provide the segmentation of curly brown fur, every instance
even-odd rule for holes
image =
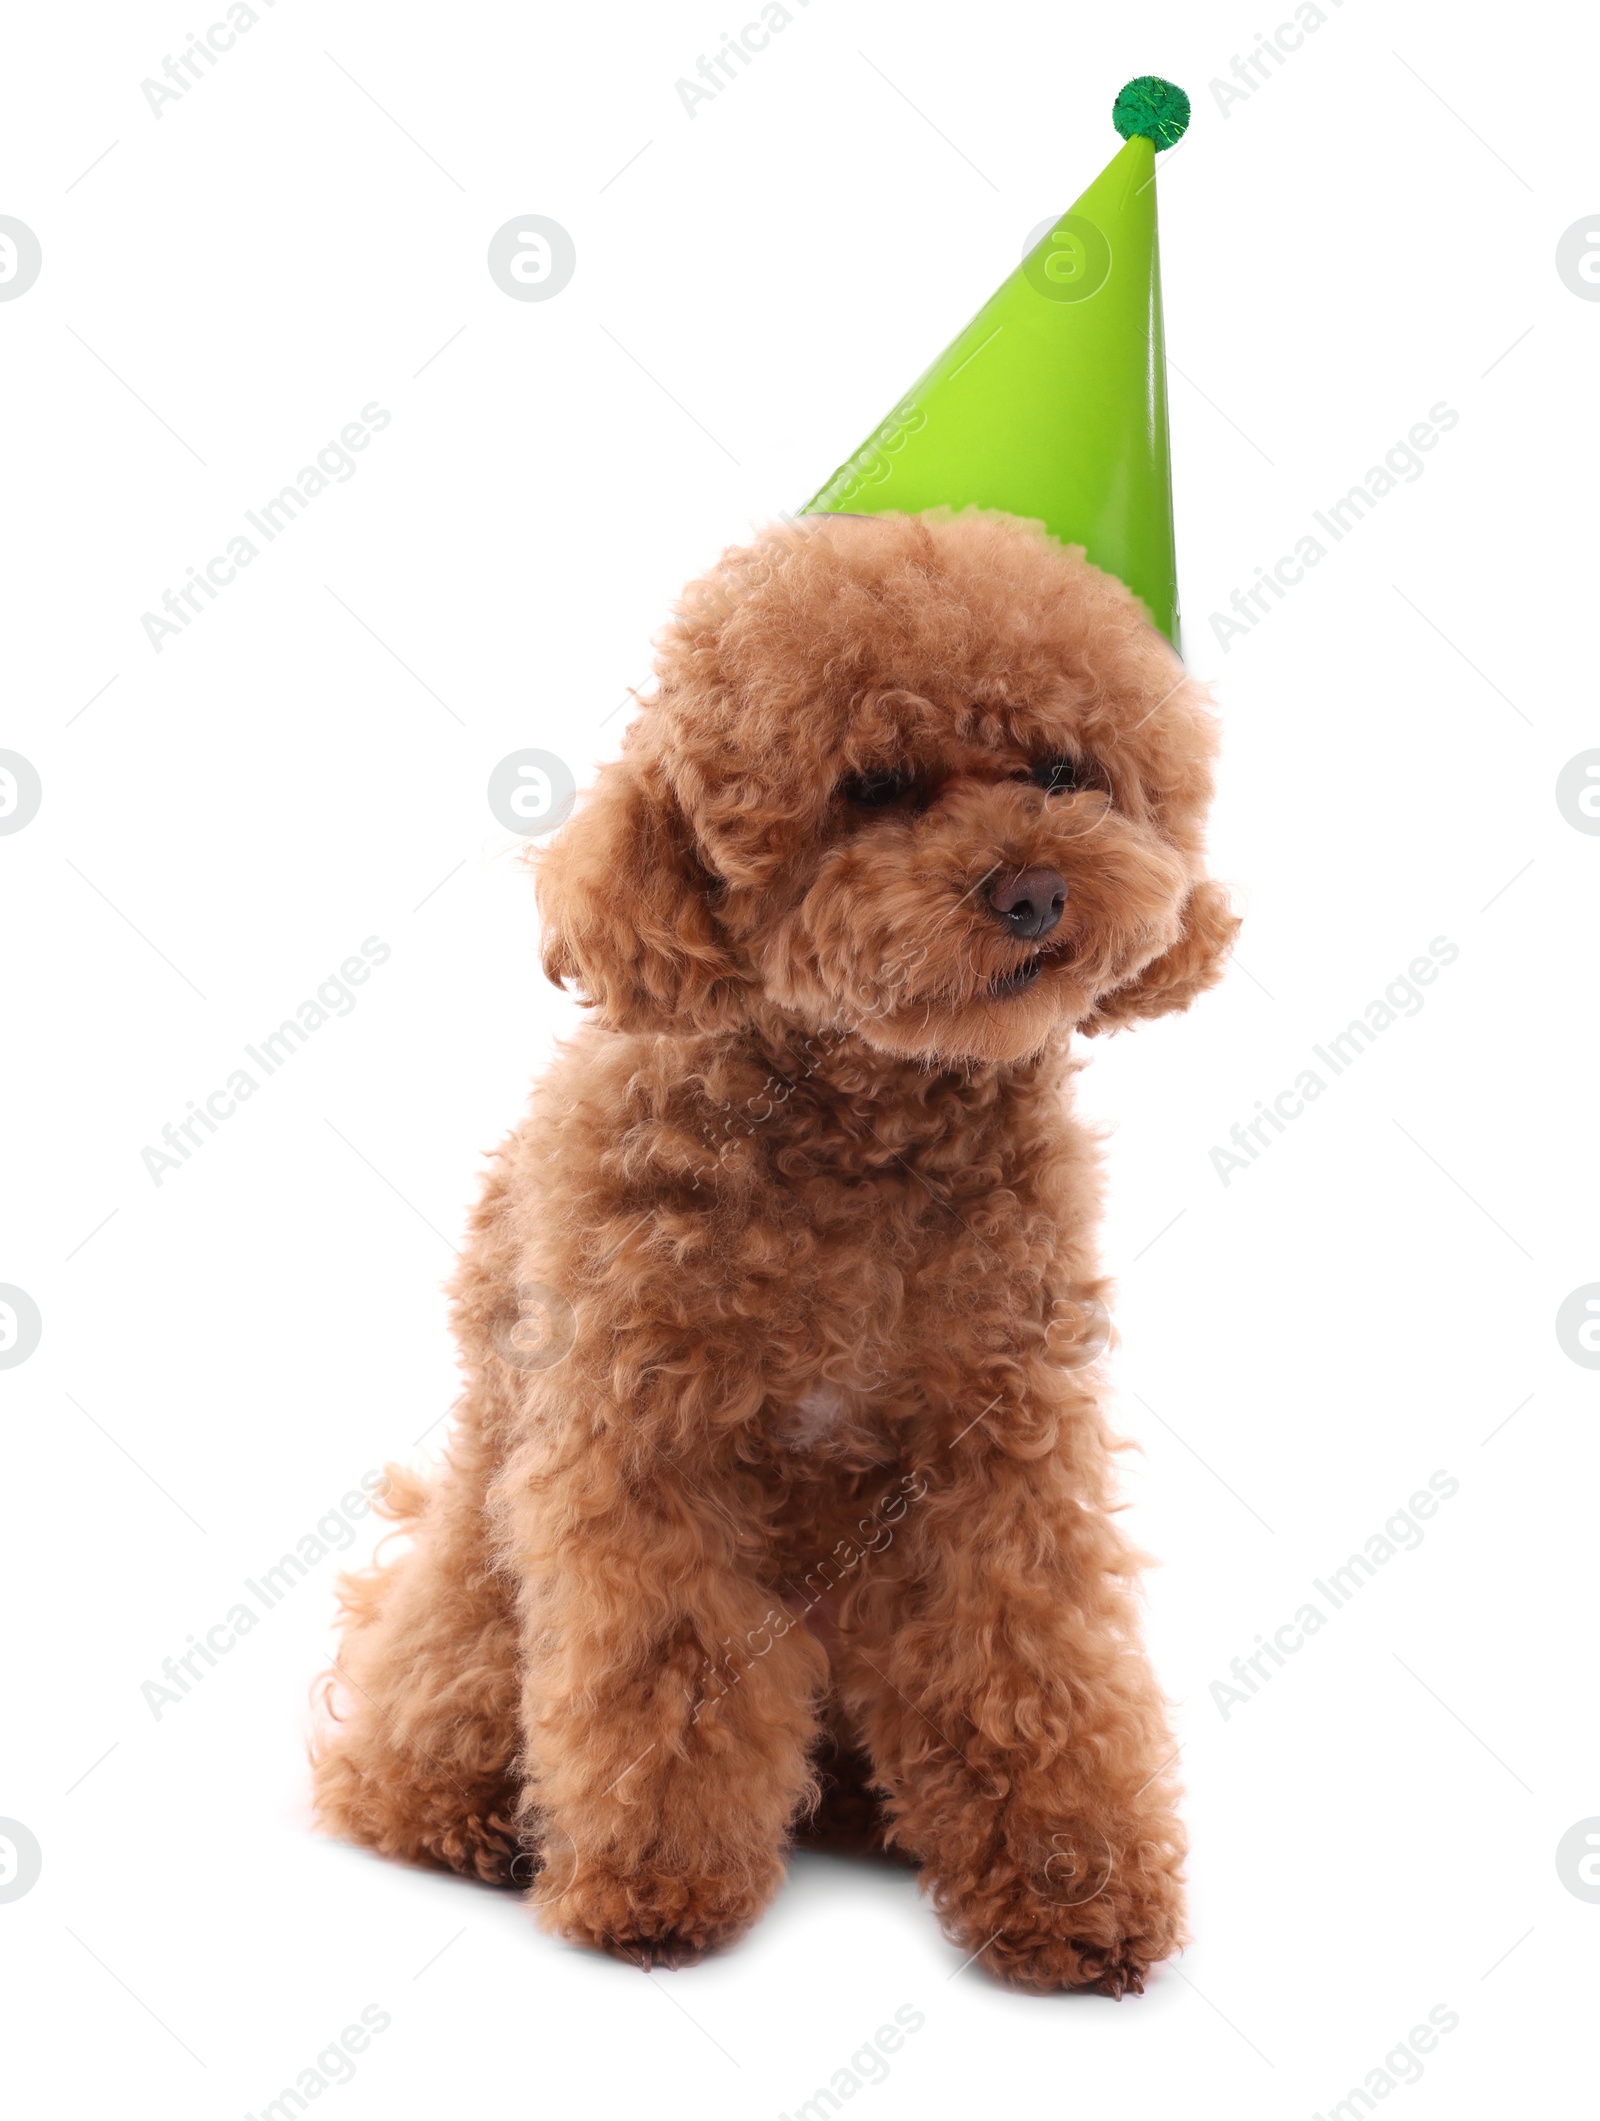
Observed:
[[[594,1011],[495,1160],[454,1291],[466,1383],[447,1467],[409,1508],[410,1550],[355,1586],[315,1777],[326,1824],[386,1852],[530,1885],[548,1927],[649,1964],[682,1961],[739,1934],[772,1896],[793,1838],[890,1846],[915,1862],[951,1939],[1022,1988],[1130,1990],[1182,1940],[1182,1848],[1165,1711],[1138,1642],[1134,1554],[1117,1528],[1107,1434],[1064,1324],[1099,1297],[1096,1149],[1071,1112],[1072,1038],[1182,1007],[1217,977],[1235,925],[1200,848],[1215,730],[1204,700],[1126,591],[1030,524],[980,515],[818,519],[733,550],[688,596],[660,648],[657,688],[580,813],[539,859],[547,970],[578,983]],[[1018,936],[991,897],[1022,872],[1051,872],[1066,894],[1057,927]]]

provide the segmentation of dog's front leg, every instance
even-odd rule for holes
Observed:
[[[812,1792],[808,1760],[817,1731],[814,1704],[827,1676],[822,1647],[754,1577],[739,1529],[750,1513],[703,1463],[687,1475],[619,1417],[579,1455],[570,1445],[522,1456],[508,1467],[498,1504],[522,1587],[524,1763],[529,1839],[543,1865],[530,1893],[546,1928],[648,1965],[681,1963],[738,1934],[757,1916],[780,1882],[791,1820]]]
[[[1181,1942],[1183,1838],[1170,1773],[1175,1753],[1156,1686],[1134,1635],[1128,1580],[1134,1560],[1094,1494],[1093,1441],[1073,1469],[1070,1455],[1011,1457],[978,1425],[952,1446],[940,1443],[893,1548],[862,1586],[848,1615],[846,1691],[888,1801],[894,1842],[916,1858],[949,1937],[994,1972],[1026,1989],[1139,1990],[1146,1969]]]

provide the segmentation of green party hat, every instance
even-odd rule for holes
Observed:
[[[867,440],[801,511],[870,514],[977,505],[1036,520],[1134,590],[1176,647],[1178,618],[1155,189],[1155,150],[1175,144],[1187,127],[1190,103],[1181,89],[1148,75],[1129,83],[1114,102],[1113,120],[1125,144],[1076,204],[1062,216]]]

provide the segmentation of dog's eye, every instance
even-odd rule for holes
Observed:
[[[866,808],[882,807],[897,800],[907,793],[913,782],[909,770],[884,768],[852,776],[841,783],[840,792],[846,800],[859,807]]]
[[[1092,772],[1081,762],[1065,755],[1038,762],[1032,767],[1029,777],[1033,783],[1051,794],[1073,792],[1094,784]]]

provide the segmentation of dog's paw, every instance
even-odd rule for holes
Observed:
[[[988,1972],[1013,1987],[1037,1994],[1084,1990],[1116,1997],[1142,1993],[1150,1969],[1185,1942],[1181,1885],[1164,1873],[1132,1886],[1115,1879],[1082,1900],[1054,1889],[1058,1881],[1035,1872],[1005,1874],[993,1871],[957,1896],[942,1882],[930,1881],[946,1934]]]
[[[771,1898],[783,1873],[776,1856],[762,1872],[709,1870],[689,1875],[669,1873],[647,1861],[630,1870],[611,1863],[578,1861],[571,1879],[557,1896],[541,1901],[537,1884],[532,1894],[541,1926],[572,1941],[598,1948],[643,1968],[683,1966],[734,1940],[749,1928]]]

